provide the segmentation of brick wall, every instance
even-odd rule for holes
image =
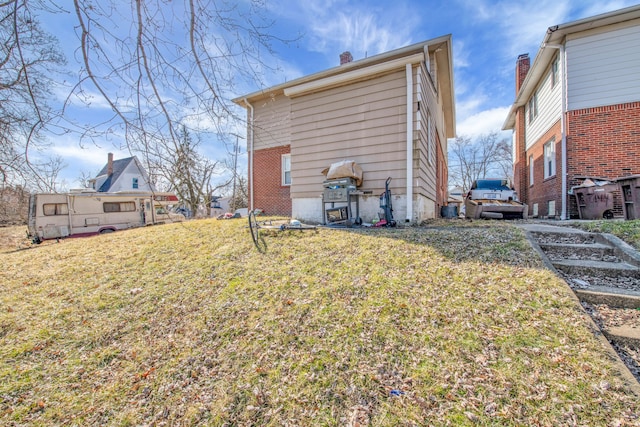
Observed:
[[[538,203],[538,217],[560,217],[562,208],[561,147],[562,136],[561,131],[561,124],[559,120],[555,125],[550,128],[530,149],[525,152],[524,160],[521,176],[527,188],[525,197],[520,194],[521,199],[529,205],[529,213],[533,214],[533,205]],[[544,145],[553,139],[555,143],[556,172],[554,176],[544,179]],[[530,185],[530,177],[529,160],[532,155],[534,163],[533,178],[533,185]],[[555,212],[549,212],[548,210],[549,201],[555,201]]]
[[[290,145],[254,151],[253,158],[254,163],[253,178],[253,196],[254,204],[253,208],[261,209],[268,215],[276,215],[291,216],[292,206],[290,194],[290,186],[282,186],[282,165],[281,156],[290,153]]]
[[[613,179],[622,176],[640,173],[640,102],[571,111],[567,114],[568,135],[567,139],[569,184],[575,185],[574,175],[590,175]]]
[[[569,188],[580,183],[576,176],[593,176],[611,179],[634,174],[640,174],[640,102],[629,103],[571,111],[567,113],[567,154],[568,184]],[[616,193],[614,201],[614,214],[620,215],[622,211],[621,204],[621,197]],[[572,199],[570,215],[573,217],[577,215],[576,205]]]

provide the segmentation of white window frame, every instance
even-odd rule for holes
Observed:
[[[529,184],[531,187],[534,183],[534,171],[535,173],[534,164],[534,157],[535,156],[531,155],[529,157]]]
[[[283,154],[281,157],[281,184],[284,186],[291,186],[291,154]]]
[[[555,138],[552,138],[551,140],[544,144],[543,150],[544,166],[544,179],[550,178],[556,176],[556,161],[555,142]]]
[[[538,115],[538,91],[536,90],[531,98],[529,99],[528,104],[528,115],[529,123],[532,123]]]
[[[551,79],[552,87],[555,87],[559,80],[559,58],[557,57],[552,61],[551,70]]]

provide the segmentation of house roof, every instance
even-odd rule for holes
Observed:
[[[135,156],[127,158],[115,160],[113,162],[113,173],[107,177],[107,178],[97,191],[100,192],[108,192],[112,184],[115,183],[126,168],[130,163],[135,161]],[[107,163],[103,168],[98,174],[98,177],[107,175],[108,165]]]
[[[517,96],[503,125],[503,131],[515,128],[515,115],[518,108],[524,106],[533,93],[555,55],[558,45],[564,45],[568,35],[640,18],[640,4],[626,8],[563,24],[556,25],[548,28],[544,38],[537,53],[533,64],[530,68]]]
[[[258,100],[279,93],[292,97],[304,94],[361,81],[377,73],[387,72],[392,68],[399,68],[405,64],[425,61],[425,52],[436,55],[438,79],[441,88],[446,127],[446,137],[455,137],[455,113],[452,46],[451,45],[451,34],[425,41],[363,59],[350,62],[322,71],[267,88],[233,99],[235,103],[246,108]]]

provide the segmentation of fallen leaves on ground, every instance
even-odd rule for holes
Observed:
[[[505,223],[470,227],[409,227],[404,229],[288,231],[267,234],[265,254],[256,251],[244,220],[201,221],[131,230],[87,239],[70,239],[45,247],[0,255],[5,274],[0,284],[0,415],[3,424],[60,425],[349,425],[353,426],[446,425],[638,425],[638,404],[565,284],[545,269],[519,230]]]

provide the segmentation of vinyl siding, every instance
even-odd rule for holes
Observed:
[[[640,100],[640,79],[637,74],[640,69],[640,21],[635,21],[635,25],[621,28],[568,40],[566,44],[569,77],[568,94],[568,109],[573,110],[632,102]]]
[[[258,150],[287,145],[291,143],[291,100],[281,93],[279,94],[273,94],[268,98],[254,105],[254,149]]]
[[[416,85],[416,92],[418,92],[414,97],[420,104],[420,110],[417,110],[417,103],[415,108],[416,122],[416,131],[413,136],[418,140],[413,139],[417,145],[416,150],[414,150],[414,164],[417,163],[418,171],[415,175],[418,185],[417,192],[432,200],[436,201],[436,176],[437,150],[436,146],[438,139],[437,137],[438,131],[444,129],[443,125],[438,125],[442,120],[442,114],[437,114],[440,110],[438,107],[438,99],[431,80],[425,67],[421,63],[420,69],[416,68],[416,76],[414,76],[414,80],[420,83]],[[429,131],[431,131],[431,145],[429,145]],[[431,118],[431,126],[429,129],[429,115]],[[440,140],[446,140],[446,138],[441,137]],[[443,152],[447,152],[445,147]]]
[[[525,120],[526,150],[530,149],[561,117],[562,103],[562,84],[560,80],[552,87],[551,67],[548,67],[543,77],[536,90],[538,94],[538,116],[531,122],[529,122],[529,101],[525,107]],[[559,64],[558,76],[559,80],[562,78],[562,60]]]
[[[406,84],[404,69],[350,85],[293,98],[291,107],[295,114],[291,120],[291,135],[292,177],[291,198],[318,197],[322,191],[322,182],[325,178],[320,172],[335,162],[343,160],[354,160],[362,167],[364,174],[362,189],[377,192],[384,188],[384,182],[389,175],[393,178],[392,187],[400,191],[405,187],[406,177],[405,143],[406,131]]]

